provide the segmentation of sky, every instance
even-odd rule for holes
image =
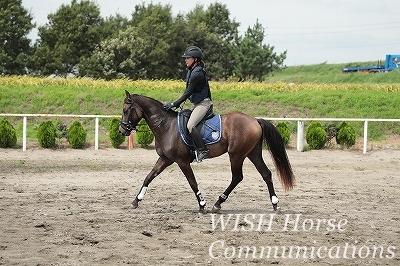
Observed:
[[[333,64],[340,63],[373,61],[384,60],[386,54],[400,54],[400,0],[284,0],[280,1],[272,0],[217,0],[190,1],[186,0],[155,0],[151,1],[139,0],[94,0],[100,8],[101,16],[106,17],[117,14],[130,18],[135,6],[142,4],[152,4],[170,5],[174,16],[179,13],[185,14],[194,9],[197,4],[202,4],[205,11],[209,5],[216,2],[226,5],[230,13],[230,19],[240,23],[239,32],[243,37],[246,30],[253,27],[257,21],[264,27],[265,31],[264,43],[272,46],[277,54],[287,51],[287,58],[284,63],[288,66],[318,64],[323,63]],[[22,0],[22,5],[32,14],[37,27],[48,24],[47,16],[50,13],[55,13],[62,4],[70,4],[72,0]],[[37,28],[28,35],[33,40],[37,40]]]

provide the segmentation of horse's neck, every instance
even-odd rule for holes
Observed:
[[[153,132],[159,128],[159,126],[166,116],[166,112],[163,107],[162,104],[155,100],[151,98],[140,96],[139,95],[138,102],[143,112],[143,117]]]

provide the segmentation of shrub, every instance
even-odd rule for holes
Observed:
[[[331,124],[326,125],[325,129],[327,133],[327,145],[332,145],[332,139],[336,138],[337,134],[337,125],[333,123]]]
[[[116,118],[113,118],[110,125],[110,130],[109,135],[112,146],[112,147],[117,148],[125,141],[125,136],[123,136],[120,134],[119,133],[119,129],[118,131],[120,121]]]
[[[319,122],[318,122],[312,121],[314,122],[311,122],[307,130],[306,136],[306,140],[309,145],[310,149],[322,149],[325,145],[327,141],[327,134],[325,130]]]
[[[56,136],[60,141],[63,137],[64,138],[66,139],[68,134],[68,129],[66,124],[65,126],[65,124],[58,120],[56,123]]]
[[[147,147],[148,146],[153,142],[154,138],[154,136],[152,132],[144,119],[140,119],[142,120],[138,123],[136,137],[136,142],[143,148]]]
[[[1,120],[0,121],[0,147],[3,148],[10,148],[15,146],[17,142],[16,131],[12,125],[8,120],[4,119],[3,119]]]
[[[354,129],[352,126],[345,122],[341,122],[337,130],[336,142],[340,145],[348,147],[354,146],[356,138],[356,134]]]
[[[291,133],[288,124],[285,122],[279,122],[276,127],[282,138],[284,142],[285,146],[287,146],[289,144],[290,138]]]
[[[70,128],[69,128],[67,137],[68,141],[73,149],[81,149],[85,147],[86,141],[87,133],[80,122],[78,121],[74,121]]]
[[[41,123],[38,129],[38,131],[37,136],[40,147],[45,148],[53,148],[55,147],[56,139],[56,128],[52,122],[53,121],[48,120]]]

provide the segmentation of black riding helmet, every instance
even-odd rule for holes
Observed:
[[[183,55],[181,56],[184,58],[189,57],[202,58],[202,51],[199,47],[195,46],[189,46],[185,51]]]

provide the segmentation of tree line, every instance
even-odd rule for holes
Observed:
[[[198,3],[194,9],[184,14],[172,15],[172,5],[150,4],[140,4],[135,6],[130,18],[117,14],[104,18],[100,14],[100,8],[95,2],[87,0],[73,0],[68,4],[61,5],[56,12],[48,14],[48,22],[44,25],[38,26],[38,39],[32,43],[27,34],[37,26],[32,22],[33,14],[22,6],[22,0],[1,0],[0,7],[0,75],[22,75],[45,76],[53,74],[64,76],[70,73],[80,77],[102,78],[108,80],[120,78],[139,79],[182,79],[185,75],[184,63],[181,56],[188,45],[195,45],[202,48],[208,76],[214,80],[224,80],[232,78],[261,81],[269,74],[284,67],[287,51],[277,54],[274,50],[274,46],[264,44],[265,30],[257,20],[253,27],[249,27],[242,37],[237,30],[241,23],[229,18],[230,13],[226,5],[216,2],[206,8]]]

